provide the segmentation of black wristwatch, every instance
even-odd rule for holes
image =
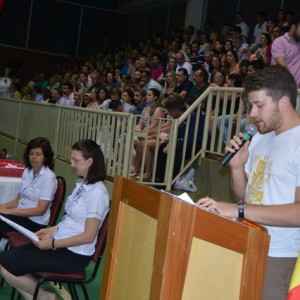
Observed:
[[[245,218],[244,216],[245,210],[247,206],[246,202],[243,200],[239,200],[241,201],[236,202],[235,206],[237,207],[238,211],[238,217],[239,219],[243,219]]]

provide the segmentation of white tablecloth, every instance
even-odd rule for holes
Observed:
[[[4,177],[0,176],[0,203],[4,203],[8,201],[13,200],[15,199],[19,190],[21,179],[22,178],[10,177]]]

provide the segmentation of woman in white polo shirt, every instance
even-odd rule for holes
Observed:
[[[19,192],[17,196],[14,200],[4,203],[0,205],[0,214],[34,232],[46,227],[48,224],[50,217],[50,207],[56,191],[57,185],[57,181],[55,173],[53,172],[54,166],[54,155],[49,141],[43,137],[39,137],[31,140],[27,146],[24,155],[24,161],[26,168],[23,173]],[[0,222],[0,237],[3,237],[3,233],[9,231],[13,231],[14,229],[1,220]]]

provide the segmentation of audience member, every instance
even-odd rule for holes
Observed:
[[[174,163],[173,168],[173,177],[177,175],[179,172],[182,159],[188,159],[190,158],[192,151],[194,138],[195,134],[195,130],[197,130],[196,141],[196,152],[200,147],[202,142],[204,125],[204,118],[201,114],[199,120],[197,120],[197,112],[191,112],[188,128],[188,132],[186,144],[186,148],[185,157],[183,158],[184,142],[184,138],[186,135],[186,131],[187,121],[181,124],[178,129],[176,146]],[[173,119],[177,119],[181,117],[184,113],[186,111],[186,107],[181,98],[178,94],[172,92],[168,97],[165,107],[168,113]],[[160,146],[158,151],[158,155],[156,165],[155,182],[163,182],[165,177],[167,156],[169,152],[169,145],[168,141],[164,141]],[[198,127],[195,126],[198,121]]]
[[[191,38],[190,34],[188,32],[184,32],[182,38],[183,42],[181,46],[181,51],[184,51],[182,52],[188,53],[188,49],[190,46],[190,44],[194,41]]]
[[[249,26],[248,24],[244,22],[244,16],[243,12],[239,11],[237,11],[235,15],[236,19],[236,25],[240,27],[241,29],[241,34],[247,38],[248,40],[249,36]]]
[[[229,39],[225,41],[224,46],[224,53],[225,53],[230,50],[233,50],[234,48],[233,43],[231,39]]]
[[[123,111],[129,113],[133,113],[135,109],[135,103],[134,96],[135,96],[133,91],[131,89],[127,89],[123,91],[122,95]]]
[[[188,62],[187,62],[183,53],[179,51],[178,53],[177,51],[175,58],[177,63],[176,70],[176,74],[178,70],[183,68],[186,69],[186,70],[188,74],[188,79],[192,81],[193,74],[192,73],[192,65]]]
[[[177,84],[174,89],[174,93],[177,93],[184,99],[188,96],[193,86],[193,82],[189,80],[189,78],[187,70],[184,68],[179,68],[176,72],[176,76]]]
[[[210,75],[213,71],[220,70],[222,66],[221,65],[221,60],[219,56],[217,55],[213,55],[211,60],[211,64],[209,69],[208,71]]]
[[[92,85],[91,81],[90,83],[88,79],[88,74],[85,72],[81,71],[79,75],[80,87],[80,91],[81,89],[82,94],[86,94],[90,89]]]
[[[80,92],[81,91],[75,90],[74,93],[74,106],[80,107],[82,106],[83,96]]]
[[[62,92],[63,90],[63,96],[61,99],[60,98],[56,104],[69,106],[73,106],[75,101],[74,99],[73,88],[74,90],[73,84],[69,82],[65,82],[63,85]]]
[[[11,78],[10,77],[10,72],[11,72],[9,68],[5,68],[4,73],[5,74],[1,77],[0,78],[0,96],[3,97],[9,98],[11,97],[10,86],[12,82]]]
[[[107,72],[106,76],[105,85],[104,83],[105,87],[109,90],[110,94],[113,90],[115,88],[119,85],[118,84],[116,81],[114,74],[110,72]]]
[[[230,31],[230,25],[228,24],[223,24],[220,30],[220,38],[223,42],[224,40],[224,44],[228,39],[229,41]]]
[[[164,87],[161,94],[161,100],[163,107],[165,103],[165,102],[167,99],[168,95],[174,91],[174,87],[175,88],[177,83],[176,74],[175,72],[169,72],[166,74],[166,78]]]
[[[291,26],[289,31],[282,36],[275,39],[272,45],[272,64],[279,64],[286,67],[291,72],[295,79],[298,87],[300,87],[300,42],[299,44],[300,38],[300,14],[296,14],[291,21]]]
[[[254,30],[253,37],[253,42],[255,45],[259,45],[260,39],[260,34],[263,33],[267,33],[267,29],[266,14],[265,12],[257,12],[256,23],[257,21],[257,23]]]
[[[134,94],[135,108],[133,112],[133,114],[138,115],[142,115],[142,113],[144,110],[147,105],[148,107],[148,103],[144,100],[146,100],[146,91],[143,89],[141,88],[134,92]],[[137,117],[136,119],[136,123],[139,123],[140,119],[140,117]]]
[[[22,94],[20,89],[20,85],[17,83],[16,82],[12,82],[10,86],[10,89],[11,97],[15,99],[20,100],[22,99]]]
[[[278,9],[276,13],[277,20],[277,24],[283,28],[288,28],[289,24],[287,20],[286,19],[286,13],[284,9]]]
[[[226,52],[226,60],[224,68],[224,71],[225,75],[231,74],[234,73],[239,74],[240,70],[239,71],[238,57],[237,52],[234,50],[230,50]]]
[[[158,79],[164,72],[164,67],[161,63],[160,58],[158,54],[154,54],[152,57],[152,65],[151,78],[156,81],[158,81]]]
[[[209,50],[210,49],[209,38],[207,34],[203,33],[202,32],[199,36],[200,51],[203,52],[205,52]]]
[[[33,93],[34,101],[39,103],[43,101],[43,96],[41,88],[35,85],[33,88]]]
[[[177,66],[176,59],[174,57],[170,57],[168,60],[164,73],[159,77],[157,81],[162,85],[164,85],[165,84],[166,76],[169,72],[174,73],[176,73],[176,64]]]
[[[234,50],[237,52],[238,58],[238,63],[242,62],[241,61],[249,58],[249,44],[244,42],[241,35],[237,35],[239,36],[234,36],[233,39]]]
[[[213,44],[211,50],[214,51],[215,54],[219,56],[224,53],[225,49],[224,51],[224,42],[221,40],[219,39],[215,41],[214,46]]]
[[[200,50],[200,45],[198,41],[193,41],[191,45],[190,46],[190,53],[189,51],[190,62],[192,66],[199,65],[203,65],[204,63],[204,52]]]
[[[277,26],[278,26],[276,20],[275,22],[274,18],[269,18],[267,22],[267,32],[272,38],[274,27]]]
[[[217,127],[220,132],[223,123],[224,126],[223,131],[223,143],[226,144],[227,140],[228,133],[228,129],[231,116],[230,114],[231,112],[231,106],[232,94],[228,92],[227,97],[227,101],[226,113],[227,115],[225,117],[221,115],[217,117]],[[238,74],[228,74],[224,86],[229,87],[241,87],[242,85],[242,77]],[[235,98],[235,104],[233,112],[234,113],[233,122],[233,129],[236,129],[234,128],[238,120],[238,112],[240,105],[240,97],[236,97],[238,98]],[[240,130],[243,132],[245,128],[246,122],[246,116],[243,116],[240,125]],[[246,107],[243,102],[242,105],[242,109],[245,114],[246,111]],[[223,102],[220,107],[221,110],[223,110]]]
[[[256,50],[254,54],[263,58],[265,64],[267,64],[266,50],[269,44],[270,45],[272,43],[271,36],[267,33],[261,33],[260,38],[260,47]]]
[[[96,109],[99,108],[99,91],[95,88],[93,88],[90,92],[86,94],[89,98],[89,102],[87,103],[86,108],[92,109]]]
[[[194,68],[194,82],[195,84],[190,91],[187,98],[187,102],[188,106],[189,106],[197,100],[205,90],[209,87],[208,78],[209,76],[207,70],[203,68],[198,67],[199,68],[195,67],[197,68]],[[202,102],[202,106],[201,108],[203,111],[206,105],[206,101]]]
[[[284,33],[282,29],[283,28],[279,26],[275,26],[273,29],[273,33],[271,37],[272,38],[272,42],[267,46],[265,53],[265,58],[264,60],[267,66],[271,66],[272,58],[272,44],[275,39],[283,35]]]
[[[148,104],[144,109],[142,113],[142,116],[139,121],[135,128],[136,131],[148,131],[148,137],[146,141],[144,138],[139,138],[136,144],[136,153],[130,176],[137,176],[140,171],[141,171],[141,179],[145,180],[150,178],[152,174],[153,152],[153,135],[155,135],[157,131],[157,127],[159,123],[159,118],[163,118],[166,117],[166,111],[162,107],[159,99],[160,93],[157,89],[152,88],[147,91],[146,100]],[[143,152],[145,145],[146,142],[145,170],[141,170],[140,169],[142,164]],[[154,140],[155,144],[157,142]]]
[[[156,81],[151,78],[151,72],[147,70],[143,70],[141,74],[141,84],[143,85],[142,88],[147,91],[148,90],[152,88],[154,88],[160,91],[162,90],[162,86]]]
[[[35,84],[35,86],[39,87],[42,90],[47,89],[49,84],[47,80],[45,78],[45,74],[42,72],[38,74],[37,81]]]

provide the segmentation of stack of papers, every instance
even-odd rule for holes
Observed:
[[[33,241],[39,241],[39,239],[36,234],[22,226],[8,219],[1,215],[0,214],[0,219],[18,231],[28,238]]]

